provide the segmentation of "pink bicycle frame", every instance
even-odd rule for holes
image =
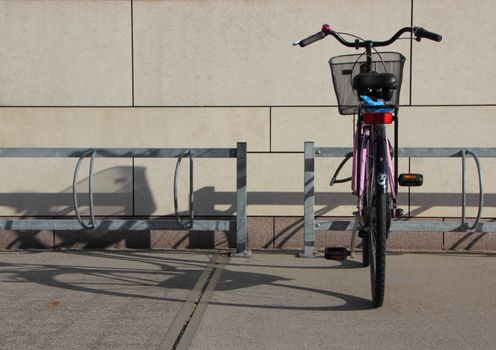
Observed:
[[[352,193],[358,196],[357,216],[363,216],[364,200],[364,195],[366,188],[366,179],[368,172],[369,163],[368,161],[370,142],[370,125],[362,124],[362,130],[357,129],[354,136],[353,156],[352,175]],[[393,157],[387,157],[388,179],[390,192],[389,193],[394,201],[396,199],[395,180],[395,170]],[[361,136],[360,163],[360,176],[358,176],[358,141]],[[387,154],[391,154],[389,140],[386,145],[386,150]],[[358,193],[358,177],[360,180],[360,193]]]

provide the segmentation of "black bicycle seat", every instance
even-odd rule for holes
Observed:
[[[359,73],[353,78],[352,85],[353,89],[357,90],[370,89],[398,89],[398,79],[394,74],[390,73]]]

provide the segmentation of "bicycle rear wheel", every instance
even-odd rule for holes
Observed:
[[[383,305],[385,293],[386,241],[388,233],[388,217],[390,217],[388,198],[387,157],[389,156],[386,151],[386,138],[384,125],[374,125],[372,134],[370,150],[371,154],[369,166],[370,171],[368,175],[368,196],[373,199],[367,204],[369,227],[367,243],[369,250],[369,256],[371,283],[372,301],[374,307],[379,307]]]
[[[371,285],[372,299],[374,307],[379,307],[383,305],[385,292],[385,275],[386,253],[387,218],[387,193],[377,195],[375,202],[375,209],[376,213],[375,218],[374,229],[369,236],[369,257],[371,277]]]

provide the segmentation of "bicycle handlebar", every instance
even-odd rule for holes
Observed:
[[[428,31],[421,27],[405,27],[401,29],[389,39],[385,41],[379,41],[361,40],[357,39],[353,42],[350,42],[342,38],[338,33],[331,29],[328,24],[324,24],[320,32],[318,32],[306,38],[296,42],[292,45],[303,47],[307,46],[326,37],[327,35],[331,35],[339,41],[344,46],[357,48],[374,47],[381,47],[390,45],[395,41],[403,34],[409,32],[413,33],[418,41],[422,38],[424,38],[439,42],[442,40],[442,36],[438,34]]]
[[[438,34],[428,31],[421,27],[414,27],[413,29],[418,41],[420,38],[424,38],[429,39],[434,41],[439,42],[442,40],[442,36]]]
[[[322,39],[328,35],[323,31],[320,31],[300,41],[299,44],[300,47],[304,47],[313,43],[317,41]]]

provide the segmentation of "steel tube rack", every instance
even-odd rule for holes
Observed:
[[[444,158],[462,158],[462,182],[461,205],[462,211],[461,222],[443,222],[429,221],[415,222],[400,220],[392,221],[390,230],[396,232],[496,232],[496,222],[479,222],[483,205],[482,175],[478,158],[496,158],[496,148],[468,148],[464,149],[456,148],[399,148],[397,157]],[[349,231],[353,229],[354,221],[342,220],[315,220],[315,191],[314,187],[315,167],[315,158],[322,157],[343,157],[353,151],[351,148],[323,147],[315,147],[315,143],[306,141],[304,145],[304,247],[299,256],[304,257],[312,257],[316,255],[315,242],[315,231]],[[469,225],[466,221],[466,193],[465,189],[466,171],[466,155],[472,156],[476,163],[478,172],[480,189],[479,198],[479,210],[477,218],[473,224]]]
[[[177,174],[181,157],[188,156],[191,160],[195,158],[236,158],[236,218],[232,220],[198,220],[193,217],[193,166],[190,167],[190,217],[187,221],[180,217],[176,209],[176,219],[155,219],[143,220],[123,219],[101,220],[91,217],[89,224],[84,224],[81,220],[71,219],[49,219],[45,218],[33,219],[14,219],[0,220],[0,229],[7,230],[60,230],[77,231],[89,229],[94,230],[124,230],[128,231],[161,230],[220,231],[229,231],[234,228],[236,233],[236,252],[232,255],[239,256],[248,256],[252,253],[248,250],[247,242],[247,144],[239,141],[236,148],[0,148],[0,157],[9,158],[79,158],[79,161],[91,155],[91,163],[96,158],[178,158],[176,169]],[[92,206],[93,191],[90,187],[90,206]],[[175,176],[173,187],[177,187],[177,176]],[[77,180],[77,170],[73,180],[75,186]],[[89,176],[91,184],[93,175],[91,169]],[[77,193],[74,193],[75,203],[77,205]]]

